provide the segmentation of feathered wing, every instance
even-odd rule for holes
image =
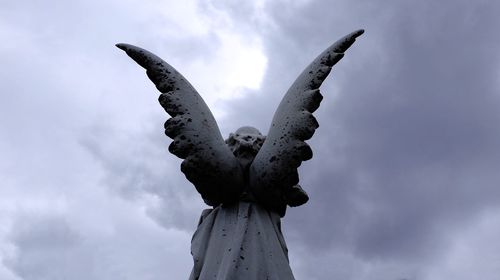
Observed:
[[[127,44],[117,44],[116,46],[124,51],[135,61],[146,70],[147,75],[161,93],[159,100],[161,105],[171,117],[165,124],[165,134],[174,140],[169,147],[169,151],[173,154],[184,160],[181,165],[181,170],[189,181],[193,183],[207,204],[214,206],[222,202],[233,201],[239,197],[243,187],[243,172],[238,162],[223,140],[216,122],[209,108],[194,88],[183,76],[167,63],[155,55],[146,50]]]
[[[263,145],[250,167],[250,184],[255,196],[264,204],[272,208],[281,208],[282,215],[287,202],[287,192],[302,190],[297,185],[299,181],[297,169],[302,162],[312,158],[312,150],[304,141],[310,139],[319,125],[312,114],[319,106],[322,99],[319,88],[330,72],[332,67],[344,56],[344,52],[355,42],[356,37],[360,36],[364,31],[358,30],[340,39],[322,53],[301,73],[287,92],[274,115],[271,127]]]

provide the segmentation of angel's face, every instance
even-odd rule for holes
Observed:
[[[257,154],[261,147],[265,139],[265,137],[256,129],[252,127],[240,127],[235,133],[231,133],[226,141],[227,144],[235,156],[244,165],[251,163]]]

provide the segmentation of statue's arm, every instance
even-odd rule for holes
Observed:
[[[181,169],[189,181],[193,183],[207,204],[214,206],[222,202],[233,200],[238,197],[243,186],[243,177],[241,167],[223,140],[216,122],[207,105],[191,84],[175,69],[157,56],[144,49],[127,44],[117,44],[117,47],[123,50],[135,61],[146,70],[148,76],[160,92],[159,101],[161,105],[171,117],[165,124],[165,134],[174,140],[169,147],[169,151],[173,154],[184,160],[181,165]]]
[[[319,106],[322,99],[319,88],[335,64],[343,57],[345,52],[364,31],[358,30],[340,39],[322,53],[301,73],[287,92],[274,115],[273,120],[266,139],[250,168],[250,183],[255,196],[262,202],[271,207],[279,203],[294,204],[305,203],[306,200],[298,203],[285,201],[287,192],[302,192],[301,188],[297,185],[299,181],[297,169],[302,162],[312,158],[312,150],[304,141],[310,139],[319,125],[312,114]]]

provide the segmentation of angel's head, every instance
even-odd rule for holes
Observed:
[[[265,136],[263,136],[256,128],[245,126],[240,128],[234,133],[230,133],[229,137],[225,141],[228,146],[238,160],[244,165],[251,163],[257,154],[265,140]]]

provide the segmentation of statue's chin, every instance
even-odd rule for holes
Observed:
[[[237,145],[233,146],[234,148],[233,153],[238,160],[241,166],[245,169],[252,163],[260,148],[260,146],[250,145],[241,145],[239,142]]]
[[[251,164],[254,158],[253,156],[249,157],[239,157],[237,158],[241,166],[245,169]]]
[[[237,158],[241,166],[245,169],[250,165],[255,157],[255,153],[254,151],[249,149],[247,150],[243,149],[239,149],[236,154],[236,158]]]

